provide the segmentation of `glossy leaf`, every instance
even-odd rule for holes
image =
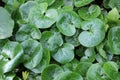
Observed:
[[[76,30],[75,28],[80,28],[81,20],[77,14],[75,12],[71,11],[62,11],[58,17],[57,24],[56,22],[57,27],[61,33],[62,33],[66,36],[73,36],[75,34]]]
[[[120,13],[120,8],[119,3],[120,5],[120,0],[110,0],[109,3],[110,8],[115,8],[115,6]]]
[[[37,4],[38,3],[36,3],[33,1],[29,1],[25,3],[20,6],[19,11],[21,15],[22,19],[26,20],[27,19],[31,8]]]
[[[47,11],[48,4],[46,3],[41,3],[35,6],[31,9],[30,10],[29,16],[28,16],[30,24],[37,27],[38,28],[42,28],[42,29],[51,27],[56,21],[56,17],[58,16],[58,13],[56,9],[48,9]]]
[[[120,45],[118,44],[120,44],[119,40],[120,40],[119,36],[120,30],[120,26],[116,26],[116,27],[111,28],[108,34],[108,43],[111,50],[113,54],[115,54],[119,55],[120,53]]]
[[[105,64],[104,62],[103,68],[105,73],[108,77],[112,79],[116,80],[118,79],[115,79],[117,75],[116,74],[116,73],[119,74],[118,71],[118,65],[114,62],[106,62]]]
[[[89,4],[95,0],[75,0],[75,6],[77,7],[81,7]]]
[[[23,49],[21,45],[17,42],[12,42],[10,41],[6,43],[3,48],[1,53],[0,57],[2,57],[0,61],[1,65],[0,69],[1,68],[0,70],[3,70],[1,72],[5,73],[11,71],[20,64],[23,60],[22,61],[23,57]]]
[[[62,37],[60,33],[56,31],[46,31],[42,33],[42,37],[41,37],[40,41],[43,45],[44,48],[48,48],[51,52],[55,52],[61,45],[62,47],[63,41]]]
[[[41,79],[44,80],[54,80],[56,76],[63,72],[63,69],[59,66],[55,64],[52,64],[50,65],[44,69],[44,70],[41,75]]]
[[[79,38],[78,36],[79,41],[83,46],[88,47],[92,47],[96,46],[101,43],[105,36],[105,31],[104,24],[101,20],[96,18],[97,19],[91,19],[87,21],[85,21],[81,24],[82,28],[84,31],[80,33]]]
[[[80,60],[80,61],[85,62],[94,62],[96,56],[94,48],[89,48],[85,50],[85,56],[83,56]]]
[[[32,69],[36,67],[40,62],[42,58],[43,53],[43,49],[41,43],[38,42],[38,41],[30,39],[31,40],[26,40],[21,43],[23,47],[24,51],[24,66],[29,69]]]
[[[78,13],[81,18],[85,20],[92,19],[90,18],[95,18],[99,16],[101,12],[100,7],[96,5],[92,5],[89,7],[83,7],[78,10]]]
[[[70,44],[67,43],[63,44],[64,45],[60,48],[59,48],[57,52],[52,55],[55,60],[60,63],[64,64],[69,62],[73,60],[74,56],[74,46]]]
[[[36,67],[32,69],[33,72],[38,73],[42,73],[43,70],[49,65],[50,61],[50,51],[48,49],[44,49],[42,60],[40,62]]]
[[[0,39],[4,39],[9,37],[13,35],[12,34],[14,26],[14,22],[11,17],[11,16],[8,12],[7,10],[2,7],[0,7]]]
[[[89,69],[88,68],[87,76],[87,80],[104,80],[101,75],[102,75],[101,70],[102,69],[100,64],[99,63],[91,65]]]
[[[75,71],[85,77],[87,72],[89,68],[92,64],[93,63],[87,62],[80,62],[77,66],[75,70]]]
[[[16,35],[16,40],[19,41],[23,41],[29,39],[40,39],[41,37],[41,33],[39,29],[35,27],[28,24],[23,24],[25,25],[21,25],[21,26],[17,32]]]

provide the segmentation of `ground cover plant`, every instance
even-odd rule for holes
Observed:
[[[119,21],[120,15],[120,0],[1,0],[0,3],[0,80],[120,80],[120,19]]]

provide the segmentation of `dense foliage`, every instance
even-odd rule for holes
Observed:
[[[0,4],[0,62],[0,80],[120,80],[120,74],[119,70],[120,66],[120,26],[120,14],[119,16],[120,10],[120,0],[2,0]]]

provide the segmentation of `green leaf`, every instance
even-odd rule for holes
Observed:
[[[18,64],[19,65],[23,60],[22,61],[23,57],[23,50],[21,45],[17,42],[14,42],[10,41],[6,43],[3,48],[1,53],[0,57],[2,57],[0,61],[0,63],[2,63],[0,68],[2,68],[2,70],[4,73],[14,70],[15,66],[16,68]]]
[[[110,8],[114,9],[112,8],[117,8],[117,9],[120,13],[120,8],[119,3],[120,5],[120,0],[110,0],[108,4],[110,7]]]
[[[103,6],[107,9],[111,8],[109,6],[109,1],[111,0],[103,0]]]
[[[15,74],[11,73],[7,73],[5,77],[5,80],[14,80],[15,76]]]
[[[106,16],[106,17],[108,20],[109,21],[117,21],[120,17],[118,10],[115,8],[114,8],[110,11],[109,12]]]
[[[25,0],[7,0],[6,3],[5,8],[11,13],[12,13],[19,8],[19,6],[25,2]]]
[[[88,20],[89,19],[98,17],[100,15],[101,11],[100,7],[97,5],[92,5],[89,7],[83,7],[78,10],[78,13],[81,18],[85,20]]]
[[[114,27],[109,30],[108,37],[108,42],[110,49],[111,50],[113,54],[119,55],[120,53],[120,41],[119,43],[120,39],[120,35],[119,37],[120,30],[120,26],[116,26]]]
[[[51,52],[55,52],[61,45],[62,47],[63,41],[61,34],[57,31],[44,31],[42,34],[42,36],[40,40],[40,41],[42,44],[44,48],[48,48]]]
[[[63,69],[59,66],[55,64],[52,64],[50,65],[44,69],[41,75],[41,79],[44,80],[54,80],[56,76],[63,72]]]
[[[119,74],[118,71],[118,65],[114,62],[109,62],[111,61],[104,63],[103,68],[106,75],[111,79],[118,80],[114,78],[116,78],[116,73]]]
[[[102,69],[100,64],[98,63],[91,65],[87,72],[87,80],[104,80],[101,75],[102,75],[101,71],[102,73],[101,69]]]
[[[66,71],[67,72],[63,72],[57,76],[56,77],[54,80],[83,80],[82,76],[79,74],[74,72]]]
[[[38,28],[42,28],[42,29],[51,27],[56,21],[58,14],[57,10],[55,9],[48,9],[47,11],[48,4],[46,3],[41,3],[35,6],[31,9],[30,10],[29,16],[28,17],[30,24],[37,27]]]
[[[65,36],[65,40],[66,42],[71,44],[75,46],[76,47],[80,45],[80,43],[78,39],[79,33],[78,29],[75,34],[72,36]]]
[[[6,10],[2,7],[0,7],[0,39],[4,39],[9,37],[13,35],[12,34],[14,26],[14,21],[12,20],[10,14],[6,11],[8,10]]]
[[[25,3],[20,6],[19,11],[21,15],[22,19],[26,20],[27,19],[31,8],[37,4],[38,3],[36,3],[33,1],[29,1]]]
[[[96,19],[92,19],[85,21],[81,24],[82,28],[84,31],[80,33],[79,38],[78,36],[79,41],[83,46],[88,47],[92,47],[96,46],[101,43],[105,36],[105,31],[104,24],[100,19],[94,18]]]
[[[17,32],[15,37],[17,41],[23,41],[29,39],[40,39],[41,37],[41,33],[39,29],[35,27],[28,24],[24,24],[23,26],[22,24]]]
[[[38,42],[38,41],[30,39],[31,40],[25,40],[25,41],[21,43],[23,47],[24,51],[24,66],[29,69],[31,70],[32,69],[36,67],[40,62],[42,58],[43,53],[43,49],[41,43]]]
[[[57,8],[55,9],[62,8],[60,7],[64,5],[64,0],[55,0],[55,2],[49,7],[52,8]]]
[[[9,39],[1,39],[0,42],[0,54],[1,52],[3,47],[8,40]]]
[[[83,56],[80,60],[80,61],[85,62],[94,62],[96,56],[94,48],[89,48],[85,50],[85,56]]]
[[[35,0],[36,2],[41,3],[45,2],[48,3],[49,6],[53,4],[55,1],[56,0]]]
[[[73,59],[71,62],[67,63],[62,66],[64,71],[75,71],[76,68],[79,63],[80,62],[76,59]]]
[[[74,58],[74,46],[68,43],[64,43],[62,47],[58,49],[58,51],[52,55],[55,60],[60,63],[63,64],[67,63],[73,60]]]
[[[64,0],[64,5],[67,6],[72,6],[73,7],[74,0]]]
[[[95,0],[75,0],[75,6],[77,7],[81,7],[89,4]]]
[[[75,27],[78,28],[80,28],[81,20],[77,14],[75,12],[71,11],[61,11],[59,16],[58,17],[57,24],[56,22],[57,27],[61,33],[62,33],[66,36],[73,36],[74,35],[76,31]]]
[[[104,49],[103,50],[105,43],[102,43],[96,47],[97,50],[101,56],[105,59],[107,59],[107,55]]]
[[[89,68],[92,64],[93,63],[87,62],[80,62],[77,66],[75,70],[75,71],[85,77],[87,72]]]
[[[44,49],[42,60],[40,62],[36,67],[32,69],[33,72],[38,73],[42,73],[45,68],[49,65],[50,61],[50,51],[48,49]]]

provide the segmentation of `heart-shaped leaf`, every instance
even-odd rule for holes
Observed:
[[[63,69],[59,66],[55,64],[50,64],[52,65],[47,66],[43,71],[41,75],[41,79],[44,80],[54,80],[56,76],[63,72]]]
[[[22,19],[26,20],[27,19],[31,8],[37,4],[38,3],[36,3],[33,1],[29,1],[25,3],[20,6],[19,11],[21,15]]]
[[[41,3],[35,6],[31,9],[30,10],[29,16],[28,16],[30,24],[37,27],[38,28],[42,28],[42,29],[51,27],[56,21],[57,18],[56,18],[58,15],[58,13],[56,9],[48,9],[47,11],[48,4],[46,3]]]
[[[17,41],[23,41],[29,39],[40,39],[41,37],[41,33],[39,29],[35,27],[28,24],[23,24],[25,25],[21,25],[21,26],[17,32],[16,35],[16,37],[15,37]]]
[[[104,24],[101,20],[96,18],[97,19],[91,19],[87,21],[84,21],[81,25],[82,29],[86,31],[81,32],[78,38],[80,43],[84,46],[87,47],[93,47],[98,45],[99,43],[100,45],[100,41],[101,43],[105,36],[105,31]]]
[[[52,55],[55,60],[60,63],[64,64],[69,62],[73,60],[74,56],[74,46],[70,44],[67,43],[63,44],[64,45],[60,48],[59,48],[57,52]]]
[[[104,80],[104,77],[103,79],[101,75],[103,75],[103,73],[101,73],[102,71],[101,65],[98,63],[91,65],[87,72],[87,80]]]
[[[0,72],[1,72],[5,73],[11,71],[16,67],[17,67],[18,63],[19,65],[23,60],[22,61],[23,57],[23,49],[21,45],[17,42],[14,42],[10,41],[6,43],[3,48],[0,56],[1,58],[0,62],[1,64],[0,70],[3,70],[1,71]]]
[[[55,52],[61,45],[62,47],[63,41],[62,37],[60,33],[56,31],[46,31],[42,33],[42,37],[41,37],[40,41],[43,45],[44,48],[48,48],[51,52]]]
[[[92,5],[89,7],[83,7],[78,10],[78,13],[81,18],[85,20],[92,19],[90,18],[95,18],[99,16],[101,12],[100,7],[97,5]]]
[[[76,30],[75,27],[78,28],[80,28],[81,20],[77,14],[75,12],[71,11],[61,11],[59,16],[58,17],[57,24],[56,22],[57,27],[61,33],[62,33],[67,36],[71,36],[75,34]]]
[[[36,67],[40,62],[42,58],[43,53],[43,49],[41,43],[38,42],[38,41],[30,39],[31,40],[26,40],[21,43],[23,47],[24,51],[24,66],[29,69],[32,69]]]
[[[75,70],[75,71],[85,77],[87,72],[89,68],[92,64],[93,63],[87,62],[80,62],[77,66]]]

